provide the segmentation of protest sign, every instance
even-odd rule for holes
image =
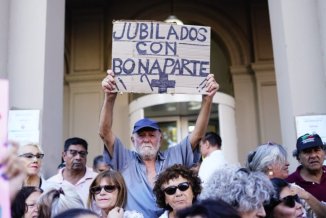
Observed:
[[[112,46],[112,69],[115,73],[116,91],[121,92],[150,93],[175,93],[198,94],[205,94],[206,77],[210,72],[210,27],[189,25],[178,25],[169,23],[149,21],[113,21]]]
[[[6,80],[0,79],[0,154],[3,154],[7,148],[6,146],[7,142],[7,126],[8,116],[9,92],[9,88],[8,81]],[[5,178],[2,171],[4,167],[5,166],[1,165],[0,170],[0,191],[1,195],[0,200],[0,218],[4,218],[11,217],[10,214],[10,209],[9,188],[9,182]]]

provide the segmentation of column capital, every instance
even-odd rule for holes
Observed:
[[[275,71],[274,64],[273,62],[269,62],[267,63],[252,63],[251,66],[252,70],[257,74],[257,73],[268,72],[273,72]]]
[[[252,74],[252,69],[251,71],[250,66],[246,65],[233,65],[229,67],[230,71],[230,72],[232,76],[239,75],[247,75]]]

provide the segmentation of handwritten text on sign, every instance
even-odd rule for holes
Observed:
[[[210,27],[185,25],[170,24],[161,22],[137,21],[115,21],[113,24],[112,47],[112,68],[116,76],[117,91],[126,92],[151,93],[193,93],[200,94],[205,93],[206,76],[210,73]]]

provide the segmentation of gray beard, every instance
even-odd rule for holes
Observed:
[[[143,160],[149,160],[156,159],[157,154],[158,150],[145,148],[143,149],[137,149],[138,154],[140,155]]]

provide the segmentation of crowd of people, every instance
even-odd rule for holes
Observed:
[[[325,146],[318,134],[305,134],[297,139],[296,150],[292,153],[299,163],[297,170],[289,175],[289,165],[286,149],[281,145],[273,143],[262,144],[248,154],[247,162],[242,166],[228,164],[222,152],[222,140],[218,134],[213,132],[206,132],[213,98],[219,87],[211,73],[207,77],[206,94],[202,96],[201,108],[193,131],[180,142],[164,151],[160,150],[162,135],[161,129],[155,120],[144,118],[135,122],[131,138],[134,149],[130,149],[112,132],[114,104],[116,99],[114,73],[110,69],[101,84],[105,95],[100,117],[99,134],[104,144],[104,154],[94,157],[93,168],[87,167],[88,144],[86,140],[76,137],[67,139],[63,145],[62,162],[56,174],[46,180],[41,176],[42,159],[46,157],[39,145],[33,144],[14,146],[5,153],[0,155],[1,176],[10,181],[11,205],[11,218],[51,218],[97,217],[104,218],[229,218],[277,217],[292,218],[308,217],[315,218],[326,217],[326,168],[323,164],[325,157]],[[199,152],[202,158],[200,162],[195,162]]]

